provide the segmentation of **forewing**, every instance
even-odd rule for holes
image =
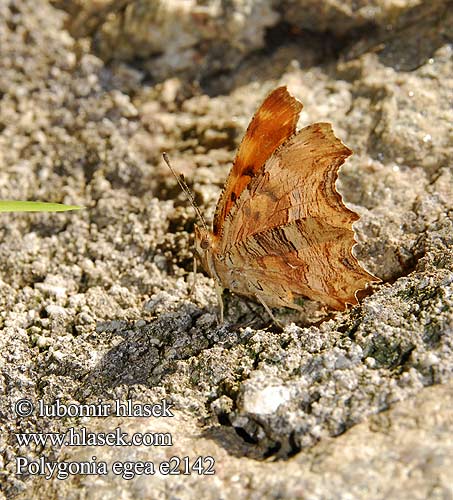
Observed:
[[[327,221],[335,227],[344,227],[350,230],[352,222],[358,219],[358,215],[345,207],[335,186],[339,168],[352,151],[333,135],[331,125],[326,123],[317,123],[302,129],[276,150],[260,172],[255,176],[231,210],[225,222],[220,246],[223,252],[247,239],[251,235],[266,231],[272,228],[286,225],[291,222],[309,217]]]
[[[256,175],[275,150],[286,140],[294,134],[302,106],[298,100],[291,96],[285,87],[279,87],[269,94],[255,114],[240,145],[235,161],[226,182],[225,187],[220,197],[216,208],[213,225],[213,232],[215,236],[221,235],[223,224],[232,207],[240,196],[244,189]]]

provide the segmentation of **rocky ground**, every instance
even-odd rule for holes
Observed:
[[[167,1],[8,0],[0,3],[0,199],[44,200],[84,205],[84,211],[61,214],[1,214],[0,237],[0,467],[4,498],[213,498],[440,498],[452,497],[453,367],[453,283],[452,3],[444,0],[354,1],[271,0],[226,2]],[[355,152],[342,169],[338,185],[347,204],[358,212],[356,255],[369,270],[383,280],[356,308],[333,314],[308,301],[304,317],[282,310],[274,312],[287,326],[282,330],[270,324],[261,307],[227,293],[226,324],[217,326],[214,284],[200,269],[190,296],[194,213],[160,156],[166,149],[177,169],[184,174],[205,216],[209,219],[241,138],[253,112],[268,92],[282,83],[304,103],[300,126],[319,121],[331,122],[337,135]],[[18,446],[16,432],[64,432],[71,427],[99,433],[113,431],[171,433],[173,446]],[[114,401],[158,404],[163,398],[171,405],[172,418],[38,416],[38,403],[58,400],[72,405]],[[139,475],[130,481],[111,471],[113,462],[161,462],[172,457],[214,457],[215,475]],[[65,480],[15,472],[18,455],[29,461],[106,462],[108,475],[71,475]],[[37,407],[31,416],[19,418],[14,403],[26,397]]]

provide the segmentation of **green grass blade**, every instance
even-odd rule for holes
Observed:
[[[78,210],[85,207],[73,205],[67,205],[56,203],[41,202],[29,201],[19,201],[7,200],[1,201],[0,199],[0,212],[60,212],[74,210]]]

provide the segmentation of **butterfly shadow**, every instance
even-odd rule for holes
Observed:
[[[93,397],[104,397],[118,387],[125,385],[129,386],[142,385],[151,388],[163,385],[181,369],[180,362],[199,356],[203,351],[218,346],[228,349],[241,342],[246,341],[247,334],[241,332],[243,326],[251,323],[260,326],[265,324],[258,319],[250,320],[250,312],[247,320],[235,317],[238,321],[219,325],[215,313],[215,307],[200,309],[190,302],[186,301],[172,311],[161,313],[147,323],[143,320],[133,323],[118,319],[97,323],[96,334],[120,338],[109,341],[115,345],[106,352],[96,366],[80,378],[76,398],[84,401]],[[68,367],[61,366],[62,373],[68,373]]]

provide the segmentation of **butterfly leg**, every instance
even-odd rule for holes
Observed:
[[[222,287],[217,283],[216,282],[215,287],[218,303],[219,311],[219,315],[218,319],[219,321],[219,325],[222,325],[224,321],[224,305],[222,296],[223,292],[223,287]]]
[[[276,319],[272,312],[270,308],[266,303],[260,296],[261,295],[256,294],[255,296],[256,298],[262,305],[265,309],[268,314],[276,325],[283,329],[285,327],[284,326],[281,322]]]
[[[196,278],[197,266],[197,259],[194,255],[193,267],[192,276],[192,281],[189,292],[189,296],[190,298],[193,297],[195,289]]]

